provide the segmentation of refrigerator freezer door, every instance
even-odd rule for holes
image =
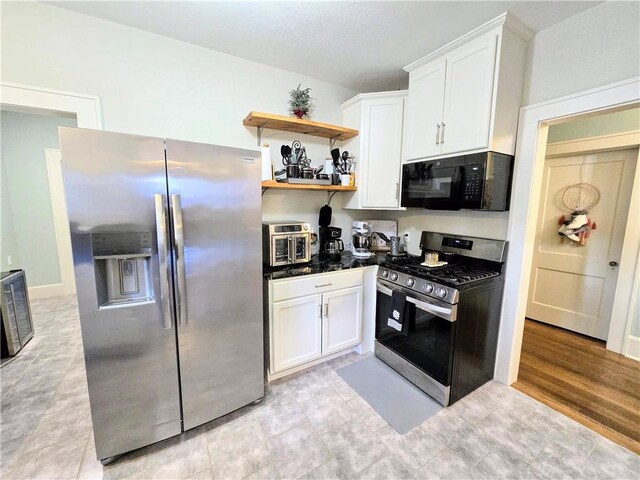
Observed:
[[[189,429],[226,414],[262,397],[264,393],[262,299],[261,193],[260,185],[261,171],[260,152],[166,140],[168,177],[175,246],[176,296],[187,304],[176,306],[179,316],[178,333],[184,429]]]
[[[172,325],[171,302],[166,300],[170,290],[167,269],[159,270],[160,263],[169,263],[169,249],[164,247],[170,239],[159,238],[168,226],[158,225],[168,208],[164,140],[90,130],[60,128],[64,183],[68,208],[85,360],[97,456],[102,459],[147,445],[181,433],[180,408],[175,329]],[[160,259],[157,251],[164,249],[168,258]]]

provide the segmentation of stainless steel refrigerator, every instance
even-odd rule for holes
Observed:
[[[84,351],[97,457],[102,460],[174,436],[264,397],[261,255],[261,169],[259,152],[225,147],[73,128],[60,128],[64,184],[68,210]]]

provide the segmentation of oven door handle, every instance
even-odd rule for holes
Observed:
[[[418,308],[428,313],[434,314],[451,322],[453,322],[456,320],[456,316],[455,312],[453,308],[447,308],[434,305],[416,299],[412,297],[407,296],[406,301],[414,304]]]
[[[386,295],[391,296],[392,294],[392,290],[389,288],[379,283],[377,283],[377,291],[378,291]]]

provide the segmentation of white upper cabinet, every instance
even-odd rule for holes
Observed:
[[[532,36],[532,32],[514,17],[505,13],[499,17],[406,67],[409,74],[409,91],[406,110],[403,160],[407,161],[491,150],[509,154],[514,154],[518,116],[522,93],[528,42]]]
[[[398,209],[400,201],[400,179],[402,152],[404,109],[406,91],[360,94],[342,105],[343,111],[343,125],[359,129],[360,135],[344,143],[342,148],[355,155],[357,191],[348,197],[344,208],[361,209]]]
[[[483,40],[461,48],[449,57],[447,61],[447,70],[444,106],[440,139],[442,154],[477,149],[488,148],[491,112],[495,59],[497,36],[492,36]]]
[[[406,115],[405,144],[405,158],[410,159],[421,158],[440,154],[439,138],[444,109],[445,89],[445,77],[446,61],[438,61],[410,74],[410,86],[407,100]]]

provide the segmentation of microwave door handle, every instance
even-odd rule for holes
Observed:
[[[186,272],[184,240],[183,218],[181,204],[181,199],[179,194],[172,194],[172,215],[174,231],[176,252],[175,251],[176,263],[176,269],[178,301],[178,322],[180,326],[187,325],[188,321],[186,285]]]
[[[429,304],[430,303],[423,302],[412,297],[407,297],[407,302],[412,303],[418,308],[428,313],[431,313],[443,318],[451,322],[455,321],[455,316],[452,309]]]
[[[167,223],[165,203],[166,199],[164,195],[156,194],[154,196],[155,203],[156,225],[156,233],[159,264],[160,284],[160,298],[164,329],[170,329],[172,325],[169,291],[168,245],[167,228]]]
[[[437,125],[436,139],[435,143],[438,144],[440,144],[440,139],[439,141],[441,129],[441,125],[439,122]]]
[[[440,142],[438,143],[442,144],[444,143],[445,129],[445,123],[442,123],[441,131]]]

